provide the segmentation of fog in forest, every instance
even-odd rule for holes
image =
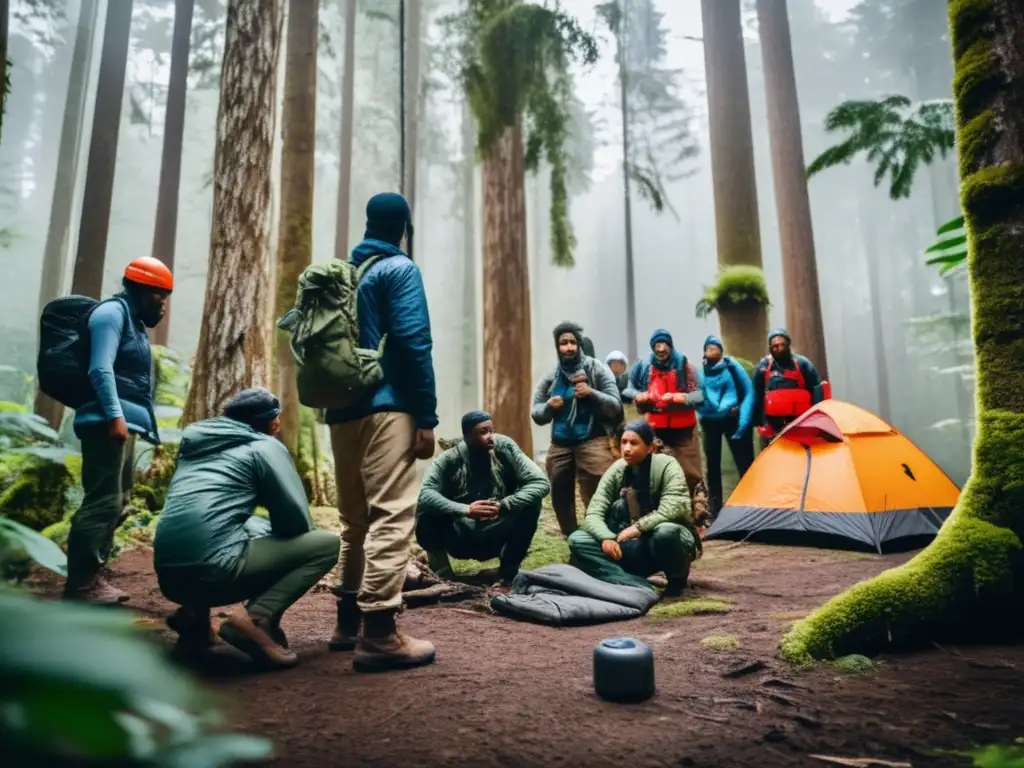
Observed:
[[[944,278],[924,261],[937,227],[957,214],[956,170],[953,159],[919,169],[909,199],[891,201],[886,184],[872,185],[873,170],[860,160],[811,178],[810,191],[829,367],[834,396],[874,411],[909,435],[960,484],[968,475],[974,406],[967,283],[963,276]],[[44,252],[54,204],[71,202],[62,291],[69,291],[80,221],[92,215],[83,198],[106,2],[12,0],[8,53],[14,65],[0,151],[0,364],[5,365],[0,400],[23,400],[17,372],[33,372]],[[614,40],[591,0],[563,0],[562,6],[602,41],[597,66],[575,72],[574,92],[579,100],[571,143],[571,219],[578,242],[572,269],[550,264],[547,173],[527,178],[534,379],[556,362],[551,327],[567,318],[581,323],[601,358],[614,349],[627,350],[621,121]],[[467,248],[474,249],[476,283],[481,279],[480,167],[471,195],[466,184],[472,149],[463,132],[464,100],[445,63],[443,16],[459,9],[461,0],[426,0],[419,50],[422,84],[416,142],[415,259],[422,267],[430,303],[442,436],[457,433],[459,415],[480,403],[479,365],[467,365],[464,341],[469,310],[483,323],[478,291],[465,290]],[[649,10],[647,35],[664,34],[666,54],[662,62],[682,105],[675,123],[688,125],[695,154],[660,167],[667,196],[660,214],[635,189],[632,198],[638,349],[644,353],[651,330],[668,327],[684,353],[697,360],[705,335],[718,332],[717,315],[697,320],[695,306],[718,271],[699,0],[631,0]],[[944,2],[917,2],[921,16],[914,30],[894,28],[877,15],[850,11],[893,3],[846,0],[788,0],[806,162],[839,140],[823,130],[824,116],[842,101],[901,93],[917,101],[949,98],[952,75]],[[173,0],[135,0],[108,239],[104,294],[116,291],[125,262],[152,251],[174,12]],[[210,246],[213,162],[224,8],[221,0],[198,0],[195,11],[181,181],[170,346],[190,356],[198,343]],[[349,241],[361,238],[365,200],[375,192],[397,189],[400,180],[399,43],[394,0],[360,0],[355,53],[355,129]],[[313,248],[315,262],[334,258],[344,25],[342,0],[322,0],[317,92],[317,154]],[[785,324],[781,261],[757,20],[752,1],[745,9],[745,36],[763,258],[771,299],[771,326]],[[83,24],[91,38],[80,127],[74,184],[55,188],[77,28]],[[547,445],[547,431],[537,428],[536,446]]]

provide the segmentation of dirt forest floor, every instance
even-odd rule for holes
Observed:
[[[881,657],[871,669],[853,672],[828,665],[798,673],[776,658],[777,643],[786,626],[828,597],[909,557],[714,542],[693,570],[691,597],[716,598],[702,606],[720,613],[646,618],[632,622],[574,629],[552,629],[476,612],[455,604],[407,610],[399,620],[403,629],[438,646],[436,664],[409,672],[362,676],[351,671],[351,654],[327,652],[326,644],[333,627],[334,603],[330,594],[309,594],[286,615],[283,625],[302,663],[290,671],[258,674],[229,647],[218,646],[198,671],[212,688],[233,702],[237,729],[269,736],[276,742],[276,765],[298,768],[318,766],[626,766],[778,767],[826,765],[938,766],[971,765],[971,761],[947,753],[987,744],[1011,744],[1024,734],[1024,647],[944,647],[910,655]],[[624,635],[640,638],[654,649],[658,693],[640,705],[614,705],[597,699],[591,685],[592,650],[601,639]],[[159,596],[147,549],[126,552],[112,567],[112,582],[133,595],[133,607],[148,615],[158,640],[171,641],[157,618],[172,608]],[[814,756],[888,761],[828,762]]]

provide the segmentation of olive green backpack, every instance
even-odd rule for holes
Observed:
[[[371,397],[384,378],[380,360],[385,341],[383,336],[377,349],[364,349],[359,346],[359,328],[357,306],[357,295],[360,279],[381,256],[372,256],[357,268],[349,262],[336,260],[308,267],[300,277],[295,306],[278,321],[277,327],[291,334],[290,347],[296,363],[299,400],[303,405],[313,408],[348,408]]]

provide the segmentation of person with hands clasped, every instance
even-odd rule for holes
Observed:
[[[621,457],[605,474],[587,510],[582,526],[569,537],[571,563],[592,577],[614,584],[654,589],[646,578],[662,570],[668,578],[664,596],[678,596],[686,586],[691,562],[701,552],[700,540],[691,515],[687,489],[681,468],[672,457],[656,452],[654,431],[645,420],[636,420],[624,426],[620,445]]]
[[[583,353],[583,330],[575,323],[563,323],[555,327],[553,334],[558,356],[558,365],[538,382],[533,399],[532,418],[537,425],[552,424],[551,443],[546,458],[546,470],[551,486],[552,503],[562,534],[568,537],[578,526],[575,504],[577,481],[584,506],[589,503],[603,475],[615,460],[608,439],[622,422],[623,409],[618,387],[610,369],[600,361]]]
[[[496,433],[490,414],[472,410],[462,418],[463,439],[438,457],[428,470],[421,487],[417,508],[417,541],[426,551],[431,569],[443,578],[453,578],[449,556],[479,561],[500,558],[498,589],[507,590],[527,554],[538,524],[542,501],[549,491],[549,484],[543,472],[510,438]]]

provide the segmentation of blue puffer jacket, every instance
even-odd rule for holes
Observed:
[[[154,444],[159,442],[152,404],[152,366],[150,345],[145,327],[138,318],[129,295],[120,292],[113,300],[104,302],[89,315],[90,355],[88,376],[96,397],[76,411],[73,423],[76,435],[81,436],[81,429],[124,418],[129,431]]]
[[[754,405],[753,387],[750,378],[740,364],[730,357],[725,357],[713,366],[704,365],[704,386],[705,400],[698,407],[698,414],[704,420],[718,420],[726,418],[734,407],[739,409],[739,423],[737,433],[743,433],[751,428]]]
[[[383,383],[370,399],[362,404],[345,409],[328,410],[325,418],[328,424],[349,422],[377,412],[398,412],[411,414],[418,429],[433,429],[438,424],[435,379],[432,358],[432,339],[427,300],[419,267],[398,247],[382,241],[367,239],[354,248],[350,261],[356,268],[373,255],[383,256],[366,271],[359,286],[357,302],[361,348],[377,349],[383,335],[387,335],[382,356]]]

